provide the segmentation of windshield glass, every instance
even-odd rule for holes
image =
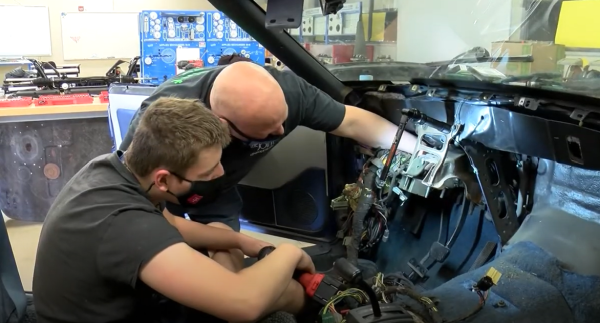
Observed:
[[[600,40],[596,36],[595,30],[600,31],[600,24],[593,13],[600,12],[600,1],[524,0],[469,0],[453,1],[431,0],[347,0],[343,9],[336,14],[323,17],[319,0],[305,0],[301,28],[287,30],[300,44],[342,81],[369,80],[387,80],[400,83],[417,77],[461,79],[539,87],[600,97]],[[258,1],[265,9],[267,1]]]

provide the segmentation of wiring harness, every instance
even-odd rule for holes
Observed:
[[[348,259],[354,263],[358,257],[358,252],[367,252],[379,243],[387,241],[389,234],[388,221],[390,209],[389,205],[395,196],[399,196],[401,201],[405,201],[406,197],[399,189],[395,189],[398,176],[407,165],[411,155],[400,151],[392,160],[385,181],[376,184],[376,178],[380,176],[384,166],[388,161],[390,150],[379,150],[365,162],[356,183],[347,184],[339,197],[333,200],[331,205],[333,209],[343,209],[347,211],[347,215],[342,221],[341,227],[337,235],[348,249]]]
[[[368,304],[368,297],[364,291],[356,288],[351,288],[340,292],[331,298],[321,311],[320,316],[321,322],[325,323],[326,322],[345,323],[344,317],[350,309],[348,304],[353,305],[357,304],[360,305]]]
[[[433,323],[455,323],[464,321],[472,317],[484,308],[490,289],[497,284],[502,274],[491,266],[482,278],[471,287],[471,291],[478,296],[478,302],[466,315],[456,318],[446,319],[438,307],[442,300],[435,299],[416,291],[412,282],[402,274],[388,274],[378,273],[371,278],[364,281],[371,286],[377,297],[379,303],[394,305],[395,308],[399,308],[416,322]],[[366,309],[370,310],[371,307],[368,294],[361,289],[352,287],[340,291],[328,300],[319,313],[319,322],[326,323],[352,323],[357,321],[352,311],[360,310],[363,315]],[[384,313],[385,307],[381,304]]]

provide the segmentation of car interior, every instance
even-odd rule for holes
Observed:
[[[288,69],[340,102],[373,112],[400,126],[393,146],[369,150],[354,141],[300,127],[274,148],[238,186],[245,205],[241,215],[243,228],[312,243],[306,250],[313,259],[318,271],[335,278],[335,292],[299,322],[591,322],[600,315],[600,233],[600,152],[596,149],[600,139],[599,98],[535,88],[448,78],[413,78],[402,83],[376,80],[343,82],[279,26],[268,25],[270,20],[298,16],[290,4],[286,12],[277,0],[266,11],[252,0],[209,1],[239,25],[283,62]],[[23,291],[4,224],[0,225],[0,307],[13,309],[16,317],[33,323],[32,295]],[[138,106],[155,88],[144,84],[112,84],[109,90],[110,134],[118,147]],[[404,132],[416,135],[419,142],[413,153],[397,152],[397,145]],[[339,10],[345,1],[321,1],[324,13]],[[418,66],[417,76],[431,73],[431,67]],[[246,259],[248,265],[260,260]]]

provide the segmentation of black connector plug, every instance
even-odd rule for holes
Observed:
[[[490,289],[494,286],[494,283],[491,277],[487,276],[483,276],[474,286],[474,289],[484,292],[489,290]]]
[[[371,305],[373,313],[373,317],[377,318],[381,317],[381,310],[380,305],[378,301],[377,296],[369,284],[365,282],[362,276],[362,273],[359,268],[350,263],[346,258],[341,258],[334,262],[334,271],[345,281],[350,285],[354,285],[365,292],[369,298]]]
[[[494,286],[498,284],[499,279],[501,278],[502,274],[493,267],[490,267],[486,273],[477,283],[473,285],[473,290],[484,292],[488,291],[490,289]]]

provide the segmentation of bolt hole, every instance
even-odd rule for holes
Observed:
[[[506,200],[504,195],[501,191],[498,195],[497,204],[498,202],[498,214],[497,214],[499,219],[502,219],[506,218],[508,213],[507,210]]]
[[[581,145],[579,138],[571,136],[567,137],[567,144],[570,160],[578,164],[583,165],[584,163]]]

